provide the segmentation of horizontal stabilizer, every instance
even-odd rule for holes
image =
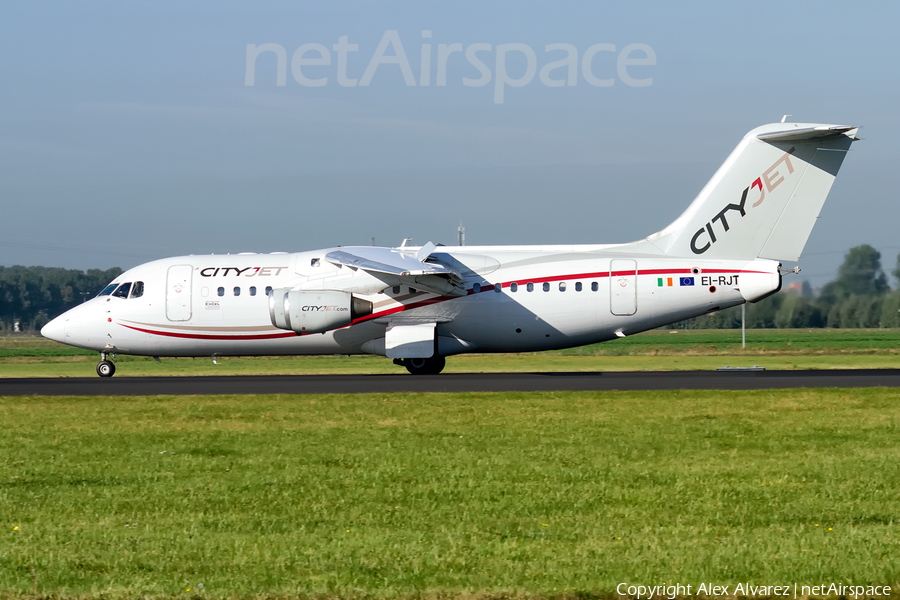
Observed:
[[[771,142],[793,142],[819,140],[846,134],[849,132],[855,133],[858,127],[852,126],[837,126],[824,125],[820,126],[788,129],[783,131],[764,133],[757,135],[758,139]]]

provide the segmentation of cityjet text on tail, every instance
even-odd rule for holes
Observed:
[[[468,352],[522,352],[564,348],[616,339],[677,321],[763,298],[781,289],[781,261],[797,261],[858,129],[850,126],[778,122],[749,131],[683,214],[663,230],[631,243],[546,246],[503,246],[337,247],[293,253],[187,256],[151,261],[122,273],[96,297],[52,320],[41,330],[44,337],[101,353],[97,373],[108,378],[116,371],[112,357],[123,354],[161,357],[370,354],[387,357],[414,374],[437,374],[444,368],[447,357]]]

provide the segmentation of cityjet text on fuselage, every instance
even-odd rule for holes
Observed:
[[[236,267],[208,267],[200,269],[201,277],[220,277],[229,276],[258,277],[277,276],[284,270],[288,267],[246,267],[242,268]]]

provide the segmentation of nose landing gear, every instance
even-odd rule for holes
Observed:
[[[96,371],[99,376],[107,378],[113,376],[116,370],[115,364],[109,360],[106,352],[101,352],[101,361],[97,364]]]

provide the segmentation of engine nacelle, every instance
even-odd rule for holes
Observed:
[[[301,333],[320,333],[349,325],[356,318],[372,314],[373,310],[372,302],[358,298],[347,292],[329,290],[323,291],[291,290],[282,288],[273,290],[269,297],[269,307],[271,323],[276,327]]]

